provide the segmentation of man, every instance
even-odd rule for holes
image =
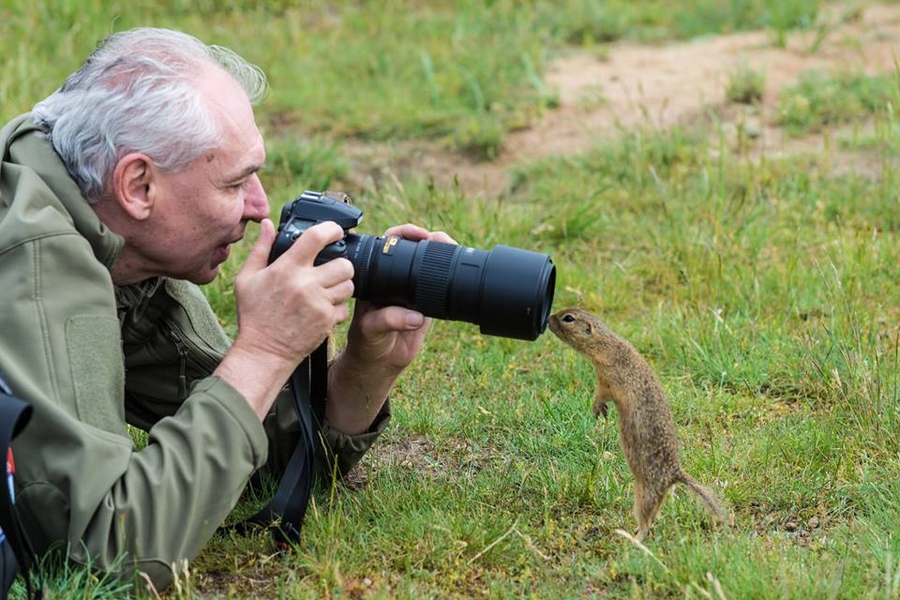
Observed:
[[[34,418],[16,443],[18,503],[33,542],[40,552],[61,543],[75,562],[147,572],[158,589],[171,583],[173,563],[195,556],[232,509],[252,474],[265,466],[278,473],[297,443],[298,423],[284,386],[293,370],[348,316],[354,267],[344,258],[313,266],[315,255],[344,234],[334,222],[311,226],[276,262],[266,265],[275,234],[259,173],[266,156],[251,106],[266,91],[263,73],[231,52],[175,31],[141,28],[109,36],[60,89],[0,131],[0,365],[15,393],[35,404]],[[389,420],[388,393],[399,374],[419,352],[429,324],[422,314],[399,307],[376,308],[358,301],[345,349],[329,366],[324,436],[342,472],[354,466]],[[233,343],[228,340],[196,285],[212,281],[250,221],[260,222],[259,236],[235,282],[238,331]],[[415,240],[453,241],[446,235],[404,224],[387,232]],[[147,447],[135,450],[125,423],[149,431]]]

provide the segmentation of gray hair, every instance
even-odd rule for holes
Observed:
[[[34,122],[48,127],[52,144],[88,202],[95,203],[104,198],[118,160],[131,152],[143,152],[163,170],[178,172],[202,154],[215,148],[220,141],[220,132],[196,86],[198,76],[211,67],[219,67],[232,76],[243,89],[251,103],[260,102],[267,90],[266,77],[261,70],[227,48],[206,44],[191,35],[165,29],[139,28],[108,35],[79,69],[56,91],[33,107]]]

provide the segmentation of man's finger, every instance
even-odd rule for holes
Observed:
[[[326,295],[330,298],[330,302],[334,305],[346,303],[352,296],[354,289],[352,281],[348,280],[344,280],[344,281],[328,288],[326,291]]]
[[[365,316],[366,322],[365,326],[367,330],[373,333],[385,333],[395,331],[412,331],[420,328],[428,321],[422,313],[399,306],[388,306],[368,312]]]
[[[316,257],[322,250],[327,245],[338,241],[344,237],[344,231],[339,225],[331,221],[327,221],[312,226],[307,229],[294,241],[292,245],[284,254],[291,254],[292,260],[301,264],[312,265]]]
[[[386,236],[394,235],[407,240],[414,241],[420,241],[427,240],[456,245],[458,243],[444,231],[431,232],[419,226],[407,223],[407,224],[392,227],[386,230],[384,234]]]
[[[355,271],[352,263],[348,259],[338,258],[329,261],[317,267],[320,273],[320,282],[325,287],[329,287],[340,284],[353,278]]]
[[[265,268],[268,262],[268,256],[275,237],[274,225],[270,219],[267,218],[260,221],[260,228],[258,238],[252,247],[245,262],[245,267],[249,267],[254,272]]]

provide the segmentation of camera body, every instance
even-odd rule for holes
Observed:
[[[269,256],[270,264],[287,250],[306,229],[320,222],[333,221],[345,231],[343,238],[325,247],[315,259],[317,265],[339,258],[349,259],[354,267],[354,297],[381,305],[405,306],[435,318],[463,321],[479,325],[482,334],[529,340],[535,340],[546,328],[555,289],[555,268],[549,256],[531,251],[499,245],[490,251],[425,240],[417,242],[394,236],[380,237],[350,233],[362,221],[362,213],[345,193],[306,191],[283,207],[276,239]]]
[[[269,264],[273,261],[291,246],[296,239],[311,226],[321,222],[332,221],[341,226],[345,233],[359,225],[362,219],[363,212],[352,204],[351,197],[340,192],[324,192],[306,191],[291,202],[287,203],[282,210],[277,236],[270,253]],[[347,248],[346,237],[325,247],[316,259],[315,264],[322,264],[336,258],[346,257]]]

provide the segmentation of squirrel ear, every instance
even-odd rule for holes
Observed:
[[[593,333],[593,327],[591,323],[587,322],[585,322],[584,331],[585,334],[590,335]]]

